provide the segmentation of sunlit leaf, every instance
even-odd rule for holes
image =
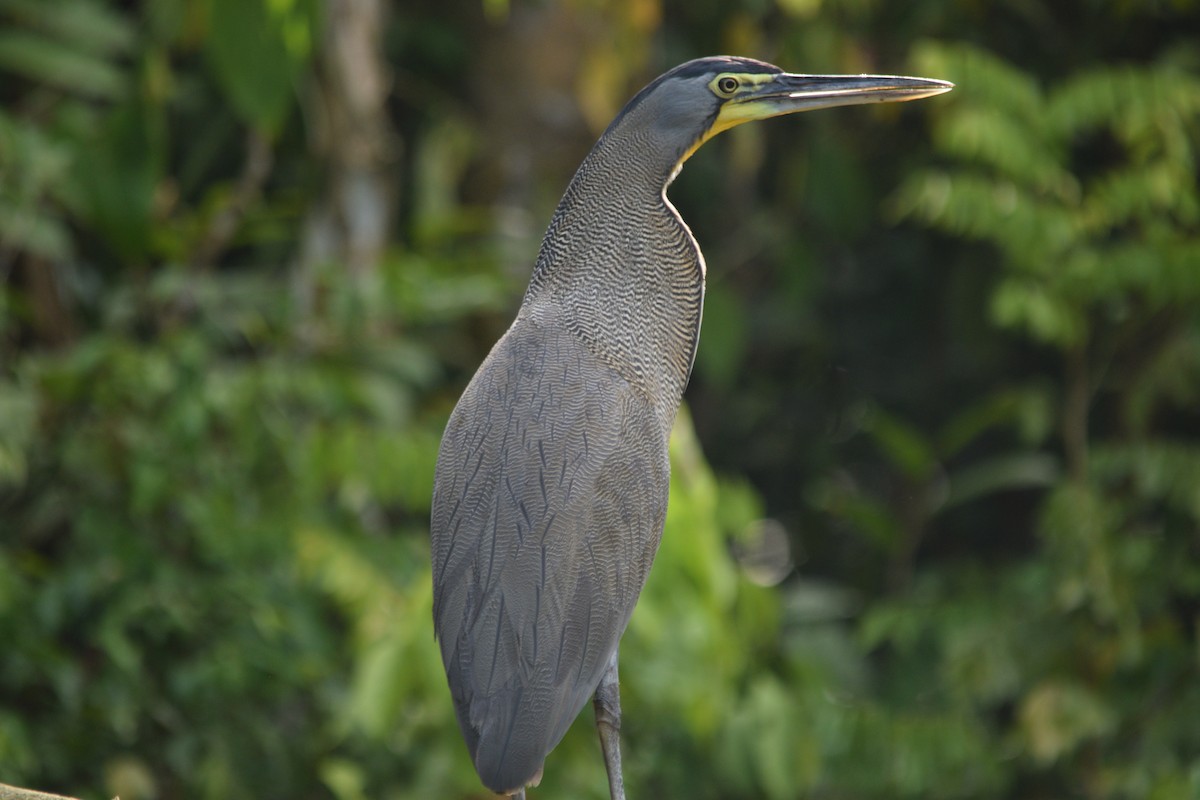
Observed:
[[[1001,283],[993,296],[991,312],[997,324],[1023,330],[1036,340],[1061,346],[1067,346],[1078,342],[1086,330],[1086,325],[1075,305],[1048,287],[1029,280],[1009,279]]]
[[[911,58],[913,74],[936,76],[955,83],[957,88],[945,98],[950,103],[969,103],[976,108],[1001,110],[1015,115],[1027,125],[1036,124],[1044,108],[1043,93],[1034,77],[981,48],[930,41],[917,43],[913,50]]]
[[[1089,186],[1084,203],[1087,229],[1100,234],[1119,226],[1172,217],[1182,225],[1193,225],[1200,217],[1200,199],[1197,195],[1197,182],[1195,176],[1178,165],[1158,161],[1150,163],[1140,163],[1111,171]]]
[[[1055,151],[1055,143],[1048,142],[1039,131],[1024,124],[1006,108],[972,106],[945,113],[937,117],[934,132],[940,145],[946,152],[970,161],[992,166],[1004,176],[1027,185],[1068,199],[1077,196],[1080,190],[1076,179],[1063,168],[1061,154]]]
[[[949,233],[996,243],[1010,252],[1020,267],[1039,272],[1053,271],[1056,257],[1070,247],[1077,237],[1079,226],[1076,216],[1070,209],[1046,200],[1007,180],[993,178],[965,169],[953,173],[935,172],[915,175],[904,183],[892,200],[892,209],[901,216],[913,216]]]
[[[1033,757],[1041,762],[1052,762],[1067,754],[1085,740],[1107,733],[1114,725],[1113,716],[1103,699],[1079,685],[1047,682],[1040,685],[1023,698],[1019,712],[1023,731]]]
[[[1052,93],[1046,107],[1046,122],[1049,128],[1064,137],[1075,135],[1095,126],[1110,125],[1121,131],[1130,131],[1137,139],[1160,132],[1163,124],[1177,123],[1200,112],[1200,78],[1172,69],[1136,68],[1131,65],[1093,68],[1067,80]]]

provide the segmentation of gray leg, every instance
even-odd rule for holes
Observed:
[[[511,796],[513,800],[526,800],[525,790],[522,789],[517,792]]]
[[[598,686],[594,696],[595,717],[609,781],[611,800],[625,800],[621,763],[619,737],[621,712],[620,707],[618,669],[618,653],[614,651],[608,666]]]

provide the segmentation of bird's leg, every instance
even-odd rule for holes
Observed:
[[[525,789],[521,789],[511,795],[512,800],[526,800]]]
[[[625,800],[621,763],[619,736],[621,711],[620,707],[618,669],[618,655],[615,650],[594,695],[594,704],[596,723],[603,753],[609,781],[611,800]]]

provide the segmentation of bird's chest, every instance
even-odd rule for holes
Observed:
[[[597,271],[594,280],[565,288],[555,304],[560,322],[596,356],[623,377],[655,405],[669,410],[672,417],[685,388],[699,331],[703,284],[693,260],[682,261],[691,254],[673,254],[669,257],[628,251],[613,256],[609,267]]]

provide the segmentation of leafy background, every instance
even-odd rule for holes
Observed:
[[[427,517],[437,439],[459,391],[514,312],[546,219],[579,159],[626,97],[664,68],[698,55],[730,51],[813,72],[908,72],[956,81],[953,94],[915,104],[837,110],[735,129],[697,154],[671,191],[711,264],[703,343],[673,444],[672,499],[663,547],[622,649],[627,781],[635,798],[1200,798],[1200,72],[1200,10],[1194,0],[981,2],[574,0],[405,0],[0,0],[0,780],[92,798],[484,798],[458,735],[431,633]],[[538,797],[607,797],[588,710],[550,759]]]

